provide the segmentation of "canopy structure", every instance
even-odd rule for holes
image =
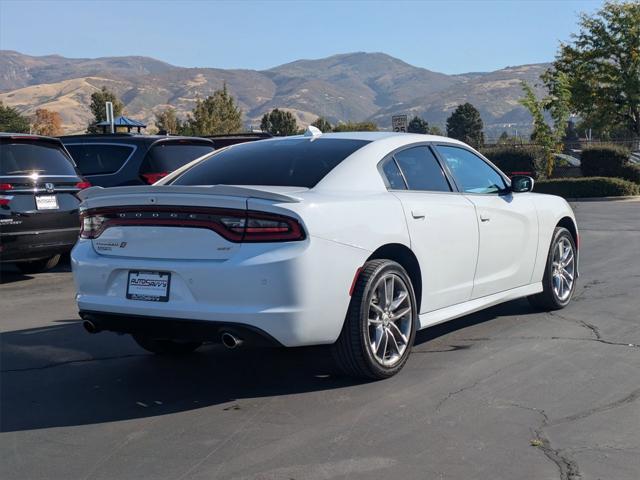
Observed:
[[[114,119],[114,126],[117,132],[119,128],[126,128],[129,134],[133,128],[137,128],[137,133],[141,133],[141,128],[146,128],[146,124],[130,118],[123,116],[119,116]],[[97,127],[102,127],[104,133],[108,133],[110,126],[110,122],[106,121],[104,121],[97,123]]]

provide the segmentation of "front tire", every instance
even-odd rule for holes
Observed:
[[[551,242],[542,283],[544,288],[541,293],[527,297],[529,301],[534,308],[547,311],[561,309],[567,306],[570,302],[576,287],[577,271],[577,252],[574,240],[571,234],[566,228],[556,226]]]
[[[358,277],[342,331],[339,338],[332,347],[332,353],[340,370],[347,375],[378,380],[393,376],[403,368],[408,358],[414,341],[418,316],[416,299],[410,278],[402,266],[392,260],[380,259],[367,262]]]
[[[132,337],[140,347],[152,353],[160,355],[185,355],[193,352],[203,344],[200,342],[179,341],[166,339],[158,339],[150,337],[146,335],[134,334]]]

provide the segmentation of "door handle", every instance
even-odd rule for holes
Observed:
[[[425,219],[425,217],[426,217],[424,213],[420,211],[412,210],[411,213],[413,218],[416,219]]]
[[[480,214],[480,218],[481,222],[486,222],[490,221],[490,217],[488,215],[484,214]]]

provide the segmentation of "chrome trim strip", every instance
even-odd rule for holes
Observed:
[[[75,227],[60,229],[54,229],[34,231],[8,232],[10,233],[4,232],[0,232],[0,236],[7,236],[30,235],[34,235],[50,233],[55,233],[75,231],[79,232],[80,228],[79,226]]]

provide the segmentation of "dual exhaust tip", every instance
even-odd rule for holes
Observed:
[[[223,332],[221,336],[221,341],[223,345],[228,349],[234,349],[242,345],[243,340],[237,337],[233,334],[229,332]]]
[[[229,332],[223,332],[220,337],[222,345],[228,349],[235,349],[243,344],[243,340],[240,338]],[[93,334],[99,333],[102,329],[90,320],[84,320],[82,325],[88,333]]]

